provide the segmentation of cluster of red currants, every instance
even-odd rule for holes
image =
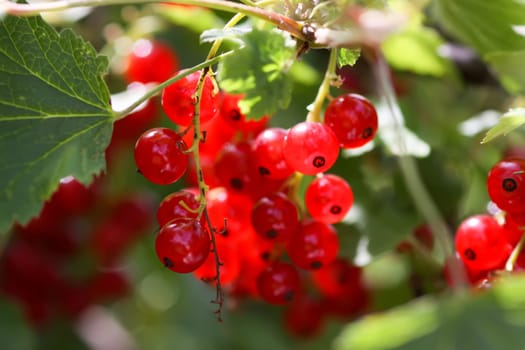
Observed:
[[[329,101],[322,122],[304,121],[288,129],[268,126],[269,117],[250,121],[238,108],[242,96],[220,92],[212,78],[205,76],[199,100],[195,94],[201,73],[194,72],[164,88],[161,99],[162,107],[168,118],[178,126],[178,131],[168,128],[155,128],[145,131],[136,141],[134,153],[137,170],[151,182],[162,185],[174,183],[184,176],[191,187],[205,182],[209,190],[201,191],[194,187],[172,193],[161,201],[157,214],[160,231],[156,237],[155,248],[159,259],[167,268],[179,273],[193,272],[196,277],[215,285],[219,282],[222,289],[237,297],[246,296],[258,298],[272,304],[290,304],[286,319],[291,331],[307,336],[320,327],[323,309],[339,314],[354,315],[366,307],[368,297],[361,276],[361,269],[338,257],[339,239],[333,224],[342,221],[352,206],[354,199],[351,187],[343,178],[333,174],[325,174],[337,160],[340,148],[358,148],[373,139],[377,129],[378,120],[375,108],[366,98],[355,94],[342,95]],[[140,63],[130,60],[130,72],[153,70],[163,64],[154,52],[157,45],[152,41],[150,56],[144,55]],[[307,185],[304,200],[297,198],[297,190],[302,174],[317,176]],[[201,134],[195,141],[192,126],[197,101],[200,105]],[[195,160],[190,155],[189,148],[197,146],[200,169],[195,169]],[[318,290],[324,303],[313,298],[307,290]],[[206,208],[202,206],[201,196],[205,196]]]
[[[484,214],[476,215],[466,218],[457,229],[455,240],[457,253],[465,267],[470,283],[477,284],[490,280],[494,271],[509,269],[506,265],[510,255],[522,239],[525,222],[525,159],[515,158],[509,158],[500,161],[493,166],[488,175],[487,182],[488,193],[491,200],[500,211],[494,215]],[[520,252],[513,264],[512,269],[516,271],[525,269],[525,253]]]
[[[10,241],[6,245],[0,260],[0,293],[13,300],[20,305],[29,324],[35,327],[44,327],[62,319],[75,319],[92,305],[109,302],[126,296],[131,288],[128,276],[119,266],[119,261],[131,244],[138,240],[151,224],[152,218],[151,202],[140,194],[127,195],[116,200],[103,197],[103,177],[97,179],[88,189],[73,177],[69,176],[60,181],[59,188],[45,204],[39,216],[33,219],[26,226],[14,225]]]

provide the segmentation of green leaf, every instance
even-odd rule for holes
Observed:
[[[405,350],[430,349],[462,350],[467,349],[485,350],[492,349],[517,349],[523,347],[523,336],[525,329],[525,279],[520,276],[501,280],[491,290],[471,295],[455,296],[449,299],[437,300],[429,297],[413,301],[409,304],[381,314],[372,314],[346,327],[336,340],[334,350],[358,349],[376,350],[383,349],[401,349]]]
[[[250,118],[259,119],[265,115],[271,115],[279,109],[286,109],[291,101],[292,85],[289,75],[289,70],[295,54],[294,46],[290,44],[282,33],[274,30],[269,31],[254,30],[238,37],[245,43],[234,54],[227,57],[219,64],[218,73],[218,79],[222,89],[230,93],[243,94],[244,98],[239,104],[241,111]]]
[[[489,130],[481,142],[482,143],[486,143],[501,135],[505,135],[524,124],[525,124],[525,108],[518,108],[514,109],[510,109],[507,113],[503,114],[497,124]]]
[[[502,84],[509,92],[516,94],[523,94],[525,91],[525,71],[523,68],[523,62],[525,62],[525,50],[521,51],[511,52],[495,52],[487,54],[484,58],[488,62],[499,77]]]
[[[360,56],[361,50],[359,49],[348,49],[342,48],[338,50],[337,64],[340,67],[347,65],[353,66],[356,63]]]
[[[438,55],[438,48],[444,42],[434,30],[419,26],[393,35],[384,42],[382,48],[385,56],[390,64],[396,69],[408,71],[418,74],[424,74],[439,77],[443,76],[452,70],[450,62]]]
[[[519,34],[518,26],[525,24],[525,0],[493,0],[489,1],[469,0],[435,0],[433,10],[438,19],[447,31],[482,54],[499,51],[517,51],[525,49],[525,36]]]
[[[44,200],[50,196],[56,187],[60,178],[71,175],[87,184],[92,178],[92,174],[97,173],[105,167],[104,150],[109,142],[112,126],[112,114],[109,92],[101,76],[106,72],[108,63],[106,58],[97,55],[93,47],[69,30],[64,30],[59,34],[39,17],[21,18],[7,16],[0,23],[0,214],[0,233],[6,232],[14,220],[23,224],[39,213]]]

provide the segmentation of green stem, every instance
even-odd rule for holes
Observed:
[[[513,250],[507,261],[506,260],[505,269],[506,271],[511,272],[514,270],[514,266],[519,255],[523,249],[523,247],[525,243],[525,234],[523,234],[520,240]]]
[[[200,6],[216,10],[235,13],[241,13],[248,16],[252,16],[274,24],[279,28],[302,40],[305,40],[302,31],[303,25],[296,21],[288,17],[278,13],[260,8],[230,1],[220,0],[169,0],[162,3],[170,3],[192,5]],[[59,1],[26,4],[28,3],[17,3],[9,1],[4,1],[0,2],[0,13],[18,16],[33,16],[45,12],[60,11],[77,7],[91,7],[115,5],[127,5],[135,3],[159,3],[159,0],[57,0]]]
[[[413,157],[407,155],[408,148],[403,137],[401,137],[401,128],[404,122],[403,116],[395,95],[388,66],[381,52],[378,51],[373,53],[375,58],[373,65],[378,81],[381,94],[395,123],[394,124],[397,129],[398,140],[402,155],[397,158],[404,181],[406,186],[415,206],[430,227],[432,232],[436,239],[437,245],[444,259],[453,255],[454,251],[452,237],[447,226],[422,180]],[[466,286],[466,279],[460,267],[457,263],[456,259],[450,259],[450,272],[452,281],[454,286],[461,290]]]
[[[229,51],[220,55],[207,60],[201,63],[183,71],[175,76],[154,87],[137,100],[134,103],[124,110],[119,112],[115,112],[115,119],[119,119],[123,118],[129,114],[134,110],[140,105],[154,96],[161,92],[164,88],[181,79],[189,75],[194,72],[210,66],[216,63],[225,57],[233,53],[235,51]]]
[[[307,107],[309,111],[306,119],[307,121],[318,122],[321,120],[321,114],[324,102],[329,93],[330,87],[335,75],[337,60],[337,49],[334,48],[330,50],[329,62],[327,67],[323,81],[319,87],[318,92],[315,98],[313,103]]]

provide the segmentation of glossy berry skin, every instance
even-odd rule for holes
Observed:
[[[372,140],[376,133],[378,125],[378,119],[376,110],[372,103],[362,96],[357,94],[346,94],[333,99],[326,108],[324,118],[324,122],[336,135],[341,147],[346,148],[355,148],[360,147]]]
[[[208,232],[199,222],[193,219],[181,218],[172,221],[161,228],[156,238],[155,247],[156,252],[159,259],[167,268],[175,272],[182,273],[188,273],[194,271],[205,262],[210,252],[211,242]]]
[[[294,170],[289,166],[285,159],[283,151],[284,140],[288,131],[282,128],[269,128],[259,134],[254,141],[252,146],[255,162],[255,166],[260,175],[273,179],[285,179],[293,174]]]
[[[222,151],[217,158],[214,169],[217,177],[224,186],[229,189],[237,192],[248,193],[252,191],[255,187],[255,170],[253,162],[252,150],[251,145],[247,142],[241,142],[237,143],[229,143],[225,145]]]
[[[319,269],[331,263],[336,259],[339,249],[339,241],[336,230],[330,225],[314,219],[305,219],[300,225],[297,230],[288,242],[287,247],[288,254],[292,262],[298,267],[309,270],[314,270]]]
[[[509,159],[503,160],[495,164],[488,174],[487,183],[488,194],[493,202],[502,210],[510,212],[525,212],[525,159]]]
[[[187,146],[179,135],[173,130],[166,128],[155,128],[147,131],[140,136],[135,145],[135,149],[134,154],[136,165],[142,175],[152,182],[160,185],[173,183],[182,177],[188,166],[188,154],[186,154]]]
[[[299,223],[298,212],[295,204],[291,201],[282,193],[275,193],[262,197],[254,206],[251,213],[251,221],[254,228],[258,235],[263,238],[271,241],[286,242],[294,233]]]
[[[336,175],[330,174],[326,174],[315,179],[308,185],[305,196],[305,204],[311,216],[316,219],[326,223],[336,223],[341,221],[349,211],[354,201],[353,193],[349,184],[342,178]]]
[[[163,90],[161,98],[162,106],[167,116],[177,125],[185,127],[191,125],[194,114],[195,103],[197,102],[194,97],[201,72],[194,72],[170,85]],[[214,92],[214,85],[210,77],[206,76],[204,80],[200,102],[200,119],[201,123],[205,123],[219,114],[220,98],[218,93]]]
[[[179,60],[174,51],[167,46],[158,41],[154,41],[145,39],[141,39],[133,44],[132,51],[128,58],[128,65],[125,73],[125,77],[128,83],[134,82],[149,83],[153,82],[160,83],[172,77],[179,69]]]
[[[280,262],[275,262],[262,271],[257,278],[257,289],[259,294],[263,300],[271,304],[284,304],[293,300],[300,290],[301,283],[299,274],[296,268],[291,264]]]
[[[331,129],[322,123],[314,122],[301,122],[289,129],[286,136],[283,149],[283,154],[288,165],[294,170],[307,175],[314,175],[326,171],[334,164],[337,159],[339,151],[339,143],[335,135]]]
[[[502,232],[503,228],[499,224],[491,215],[475,215],[464,220],[457,229],[455,239],[456,251],[465,265],[470,270],[491,270],[502,266],[512,250],[512,246],[506,241]]]
[[[222,101],[220,111],[220,116],[229,126],[235,130],[249,133],[251,132],[256,134],[265,128],[269,118],[265,116],[258,120],[247,120],[246,115],[243,114],[238,104],[242,97],[241,95],[235,95],[226,93],[222,93]]]
[[[194,194],[187,191],[177,191],[166,196],[161,202],[157,211],[157,221],[160,227],[162,227],[170,221],[177,218],[191,218],[196,219],[198,215],[197,210],[199,208],[199,204]],[[189,208],[195,211],[190,211],[181,205],[181,201]],[[201,223],[205,223],[203,219]]]

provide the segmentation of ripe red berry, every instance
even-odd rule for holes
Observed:
[[[346,94],[333,99],[329,104],[326,109],[324,117],[324,123],[334,131],[342,148],[356,148],[361,146],[373,139],[376,133],[378,125],[378,119],[376,110],[372,103],[362,96],[355,94]]]
[[[314,219],[305,219],[300,225],[287,244],[287,250],[290,258],[295,265],[301,268],[310,270],[319,269],[331,263],[336,259],[339,249],[339,241],[335,229],[330,225]]]
[[[280,128],[269,128],[260,133],[253,142],[253,153],[255,162],[255,166],[261,175],[272,179],[284,179],[292,175],[294,171],[288,164],[285,159],[283,151],[285,136],[286,138],[287,130]]]
[[[145,39],[141,39],[133,44],[132,51],[128,58],[127,67],[125,74],[125,78],[129,83],[136,82],[146,83],[155,82],[160,83],[172,77],[179,69],[179,61],[174,51],[167,46],[158,41],[153,41]]]
[[[354,201],[353,193],[348,183],[342,178],[336,175],[326,174],[315,179],[308,185],[305,196],[305,203],[308,210],[312,217],[326,223],[336,223],[341,221],[350,209]]]
[[[324,325],[324,313],[322,305],[319,301],[307,296],[302,296],[304,297],[297,298],[288,306],[284,313],[284,323],[286,328],[292,335],[304,338],[312,337],[318,334]]]
[[[207,230],[197,221],[193,219],[183,218],[176,219],[163,226],[156,237],[155,248],[158,258],[166,267],[175,272],[182,273],[188,273],[194,271],[204,263],[209,254],[211,246],[211,241]]]
[[[234,95],[226,93],[222,93],[222,102],[220,112],[220,116],[231,128],[248,133],[254,133],[256,134],[265,128],[269,118],[265,116],[258,120],[247,120],[246,116],[242,113],[238,104],[242,97],[241,95]]]
[[[509,255],[512,249],[511,245],[506,241],[502,232],[503,229],[493,217],[488,215],[476,215],[468,218],[461,223],[456,232],[455,243],[457,252],[468,269],[479,270],[490,270],[502,266]]]
[[[238,143],[230,143],[226,144],[216,161],[215,168],[215,173],[217,177],[226,188],[237,192],[250,193],[256,185],[255,184],[256,178],[253,176],[255,175],[251,145],[246,142],[240,142]]]
[[[225,286],[234,282],[239,275],[241,268],[240,256],[236,250],[237,246],[220,236],[216,236],[217,252],[221,264],[220,267],[220,281],[222,286]],[[215,254],[209,254],[205,262],[193,272],[196,278],[213,285],[216,284],[217,271],[216,267],[217,263]]]
[[[254,206],[251,213],[251,221],[255,230],[262,238],[273,241],[286,242],[294,233],[299,223],[297,208],[293,202],[289,200],[287,196],[282,193],[274,193],[261,198]]]
[[[257,289],[262,299],[271,304],[284,304],[293,300],[300,290],[300,285],[301,283],[299,274],[296,268],[291,264],[280,262],[274,262],[274,263],[262,271],[257,278]]]
[[[293,170],[309,175],[314,175],[326,171],[334,164],[337,159],[339,151],[339,143],[335,135],[331,129],[322,123],[314,122],[302,122],[288,129],[284,144],[283,152],[286,162]]]
[[[487,184],[488,192],[491,199],[500,209],[510,212],[525,212],[525,159],[508,159],[499,162],[493,166],[488,175]]]
[[[192,123],[195,105],[197,101],[194,95],[196,91],[197,86],[201,73],[197,71],[175,82],[164,89],[161,98],[162,106],[167,116],[176,124],[182,126],[188,126]],[[205,123],[218,115],[220,103],[220,95],[216,92],[211,78],[206,75],[200,99],[200,119],[201,123]]]
[[[152,182],[158,184],[169,184],[178,180],[185,172],[188,166],[188,154],[186,154],[187,146],[179,135],[173,130],[166,128],[155,128],[147,131],[140,136],[135,145],[134,157],[138,169],[142,175]]]
[[[330,264],[318,270],[312,271],[312,278],[317,288],[321,291],[323,295],[330,297],[349,297],[353,295],[353,291],[363,287],[362,274],[362,268],[352,265],[347,259],[339,258]]]
[[[157,211],[157,220],[161,228],[170,221],[177,218],[197,218],[197,211],[199,204],[194,194],[187,191],[177,191],[166,196],[161,202]],[[181,205],[181,201],[190,209],[195,211],[190,211]],[[204,220],[202,220],[203,224]]]

